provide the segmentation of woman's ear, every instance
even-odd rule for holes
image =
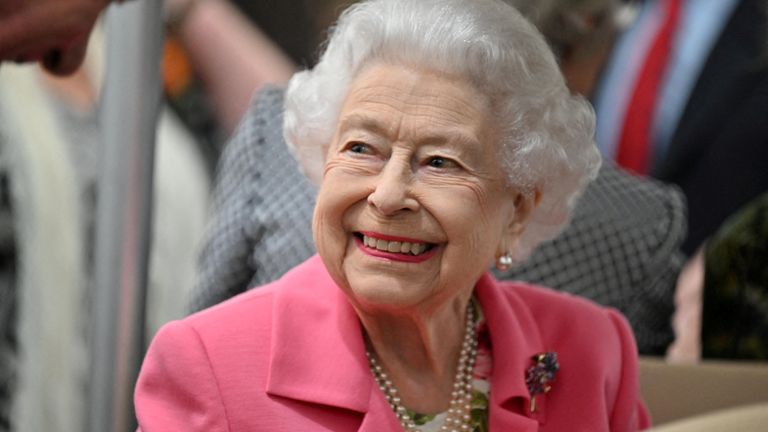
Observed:
[[[516,191],[513,199],[514,207],[503,233],[503,237],[499,245],[499,250],[497,253],[497,257],[507,254],[515,255],[514,252],[519,238],[526,227],[535,209],[539,204],[541,200],[541,191],[537,188],[526,191]]]
[[[515,239],[521,235],[535,209],[539,204],[541,200],[541,194],[538,188],[533,189],[533,190],[521,192],[517,192],[514,201],[514,212],[507,226],[507,231],[509,235],[513,235]]]

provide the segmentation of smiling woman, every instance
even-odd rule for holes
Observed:
[[[314,233],[318,251],[333,278],[348,294],[353,305],[365,316],[365,304],[375,309],[386,304],[385,298],[425,315],[449,307],[439,314],[448,322],[435,324],[450,328],[455,319],[453,307],[463,308],[466,297],[457,305],[445,304],[445,300],[472,286],[496,255],[502,255],[501,244],[513,244],[518,233],[514,228],[524,223],[535,198],[533,194],[524,195],[507,186],[502,165],[496,156],[497,144],[488,100],[465,80],[440,73],[388,65],[372,65],[353,81],[341,109],[339,125],[329,147],[324,177],[315,212]],[[390,241],[399,239],[412,246],[407,254],[389,252],[389,247],[402,246]],[[365,246],[358,237],[364,232],[375,247]],[[518,206],[508,196],[519,195]]]
[[[521,283],[498,283],[487,271],[491,262],[504,269],[562,229],[578,196],[598,169],[600,160],[592,140],[594,117],[588,103],[568,93],[553,56],[539,33],[511,7],[493,0],[368,0],[344,12],[317,67],[294,75],[286,95],[285,136],[320,187],[312,228],[318,254],[277,281],[162,329],[149,349],[136,390],[136,410],[142,430],[361,430],[449,430],[636,431],[649,423],[638,394],[636,349],[628,325],[618,313],[579,299]]]

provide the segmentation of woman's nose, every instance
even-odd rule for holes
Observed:
[[[375,190],[368,197],[368,203],[373,206],[383,215],[392,215],[400,211],[416,211],[419,207],[419,203],[412,195],[412,175],[409,164],[390,160],[379,174],[376,180]]]

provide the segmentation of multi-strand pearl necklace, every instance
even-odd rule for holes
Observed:
[[[444,422],[440,431],[471,431],[472,374],[477,353],[477,341],[475,329],[475,319],[471,300],[467,310],[467,320],[458,367],[454,383],[450,405]],[[396,388],[372,353],[368,349],[366,352],[371,370],[378,384],[405,431],[410,432],[420,432],[415,423],[408,413],[407,409],[403,404]]]

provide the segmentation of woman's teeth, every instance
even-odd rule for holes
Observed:
[[[417,243],[393,241],[388,241],[363,235],[363,242],[365,246],[383,251],[406,254],[419,255],[426,251],[428,245],[424,243]]]

